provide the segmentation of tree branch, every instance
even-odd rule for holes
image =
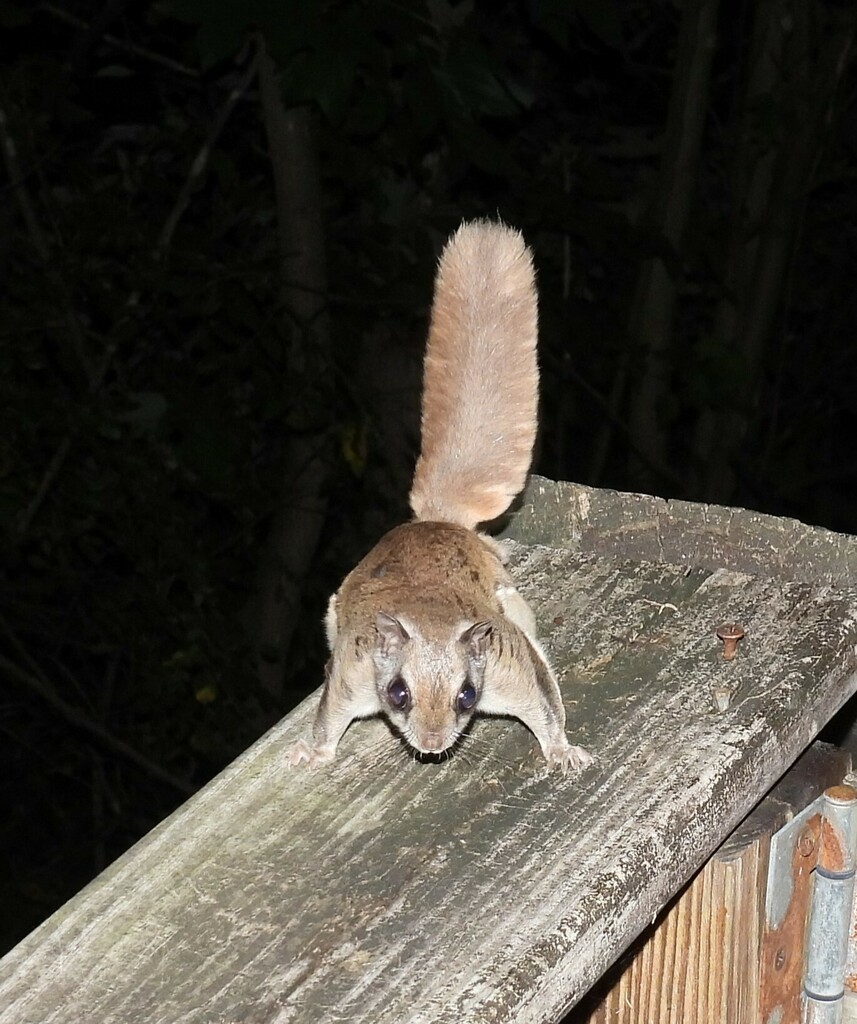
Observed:
[[[119,38],[105,32],[100,35],[101,40],[113,47],[188,77],[199,78],[199,72],[181,63],[156,52]],[[39,9],[68,24],[87,32],[91,30],[90,23],[51,3],[46,3],[39,4]]]
[[[161,230],[155,248],[156,259],[170,245],[176,226],[187,207],[193,190],[207,168],[211,153],[215,144],[237,103],[247,90],[257,73],[259,62],[259,47],[255,46],[245,69],[238,82],[230,92],[212,124],[205,142],[199,150],[192,164],[187,178]]]

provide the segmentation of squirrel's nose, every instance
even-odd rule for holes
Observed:
[[[435,754],[442,753],[449,745],[448,739],[444,733],[436,731],[422,733],[418,738],[419,742],[419,748],[422,753]]]

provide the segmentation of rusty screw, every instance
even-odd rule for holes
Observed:
[[[816,844],[815,838],[810,828],[805,828],[800,835],[798,839],[797,848],[802,857],[808,857],[814,853]]]
[[[722,655],[725,660],[731,660],[736,656],[738,643],[744,636],[745,632],[742,626],[738,623],[728,623],[720,626],[716,631],[716,635],[724,644]]]

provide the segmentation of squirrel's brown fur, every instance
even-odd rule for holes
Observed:
[[[523,721],[537,737],[547,764],[568,768],[587,764],[591,755],[567,741],[561,691],[536,636],[535,618],[504,567],[501,547],[473,529],[503,513],[524,484],[536,431],[538,369],[536,362],[537,302],[531,256],[519,233],[503,225],[482,221],[463,225],[449,241],[440,259],[426,358],[422,424],[422,447],[409,500],[416,519],[387,533],[346,578],[329,603],[326,626],[332,654],[310,741],[300,740],[288,754],[291,764],[322,764],[334,757],[340,739],[352,720],[383,712],[413,750],[439,757],[460,740],[475,713],[511,715]]]

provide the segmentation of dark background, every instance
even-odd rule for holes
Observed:
[[[542,421],[536,470],[554,478],[761,509],[852,533],[857,529],[855,147],[854,5],[800,0],[627,0],[346,0],[299,4],[213,0],[58,0],[37,5],[0,0],[0,141],[4,167],[0,208],[0,503],[5,541],[0,569],[0,787],[0,950],[15,942],[320,683],[325,650],[320,621],[327,595],[385,528],[402,519],[417,439],[420,362],[436,252],[462,218],[496,214],[522,229],[536,254],[541,296]]]

